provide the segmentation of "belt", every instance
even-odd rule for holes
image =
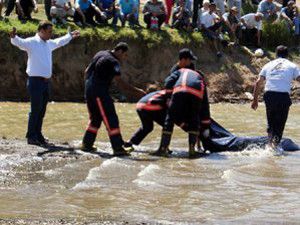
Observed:
[[[30,79],[35,79],[47,82],[51,79],[49,78],[48,78],[37,76],[29,76]]]

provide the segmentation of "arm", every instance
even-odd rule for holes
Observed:
[[[133,86],[128,83],[121,78],[121,76],[115,76],[114,81],[118,88],[126,93],[126,95],[133,95],[138,99],[142,98],[145,94],[146,95],[145,91],[143,91],[143,90]]]
[[[299,75],[296,79],[299,83],[300,81],[300,77]]]
[[[148,12],[149,12],[148,6],[147,3],[146,3],[143,9],[142,13],[144,14]]]
[[[73,39],[79,37],[80,33],[80,32],[76,30],[63,36],[62,37],[51,40],[48,41],[51,43],[51,50],[54,50],[67,44]]]
[[[256,82],[254,87],[253,96],[254,96],[253,99],[251,106],[252,109],[256,110],[258,106],[258,95],[259,95],[262,83],[265,81],[265,77],[263,76],[259,76],[259,77]]]
[[[165,83],[164,86],[167,91],[170,90],[174,89],[173,88],[180,76],[180,72],[178,71],[173,72],[170,76],[169,76],[165,79]]]
[[[17,36],[16,33],[16,29],[14,26],[13,29],[10,33],[11,43],[12,45],[16,46],[22,50],[27,51],[30,49],[30,44],[31,44],[29,39],[23,39]]]

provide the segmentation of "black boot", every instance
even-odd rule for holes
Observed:
[[[195,146],[197,142],[199,134],[198,132],[189,132],[189,158],[194,158],[199,157],[203,155],[203,153],[198,152],[195,150]]]
[[[130,154],[130,153],[126,151],[124,147],[119,147],[121,148],[117,148],[113,149],[113,156],[117,156],[120,157],[125,156],[129,156]]]
[[[163,131],[162,134],[162,136],[160,146],[158,150],[151,154],[151,155],[158,156],[162,156],[167,157],[169,155],[169,151],[168,146],[169,146],[172,134],[172,132]]]

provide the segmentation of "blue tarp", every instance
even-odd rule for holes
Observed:
[[[253,137],[238,137],[231,133],[219,124],[216,121],[212,120],[210,132],[210,139],[202,140],[202,143],[205,150],[209,150],[211,152],[234,151],[241,151],[251,145],[255,145],[264,148],[268,141],[268,137],[259,137],[261,136]],[[300,151],[300,146],[293,142],[291,139],[283,138],[280,144],[284,151]]]

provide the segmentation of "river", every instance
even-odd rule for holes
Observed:
[[[55,153],[46,153],[44,149],[38,148],[28,149],[24,143],[11,144],[13,138],[23,138],[26,128],[28,103],[0,103],[0,135],[4,138],[0,147],[0,219],[52,219],[71,218],[79,221],[86,218],[94,222],[106,220],[118,222],[139,223],[143,222],[169,224],[177,223],[196,224],[300,224],[300,152],[288,152],[281,156],[276,156],[264,149],[254,148],[239,152],[229,152],[215,153],[203,158],[188,160],[187,155],[187,135],[178,129],[173,136],[171,147],[175,154],[170,158],[159,158],[147,154],[157,149],[160,137],[160,128],[156,127],[152,134],[141,144],[129,158],[100,157],[96,154],[62,151]],[[45,122],[45,133],[50,139],[77,145],[80,141],[87,123],[87,112],[84,104],[74,103],[53,103],[49,105]],[[260,105],[257,112],[250,110],[249,104],[213,104],[211,108],[213,118],[233,133],[240,135],[264,135],[266,124],[264,105]],[[117,110],[120,117],[122,133],[127,140],[139,125],[139,120],[135,112],[133,104],[117,104]],[[284,136],[291,138],[300,144],[300,105],[292,105]],[[98,134],[97,146],[101,152],[111,152],[104,126]]]

